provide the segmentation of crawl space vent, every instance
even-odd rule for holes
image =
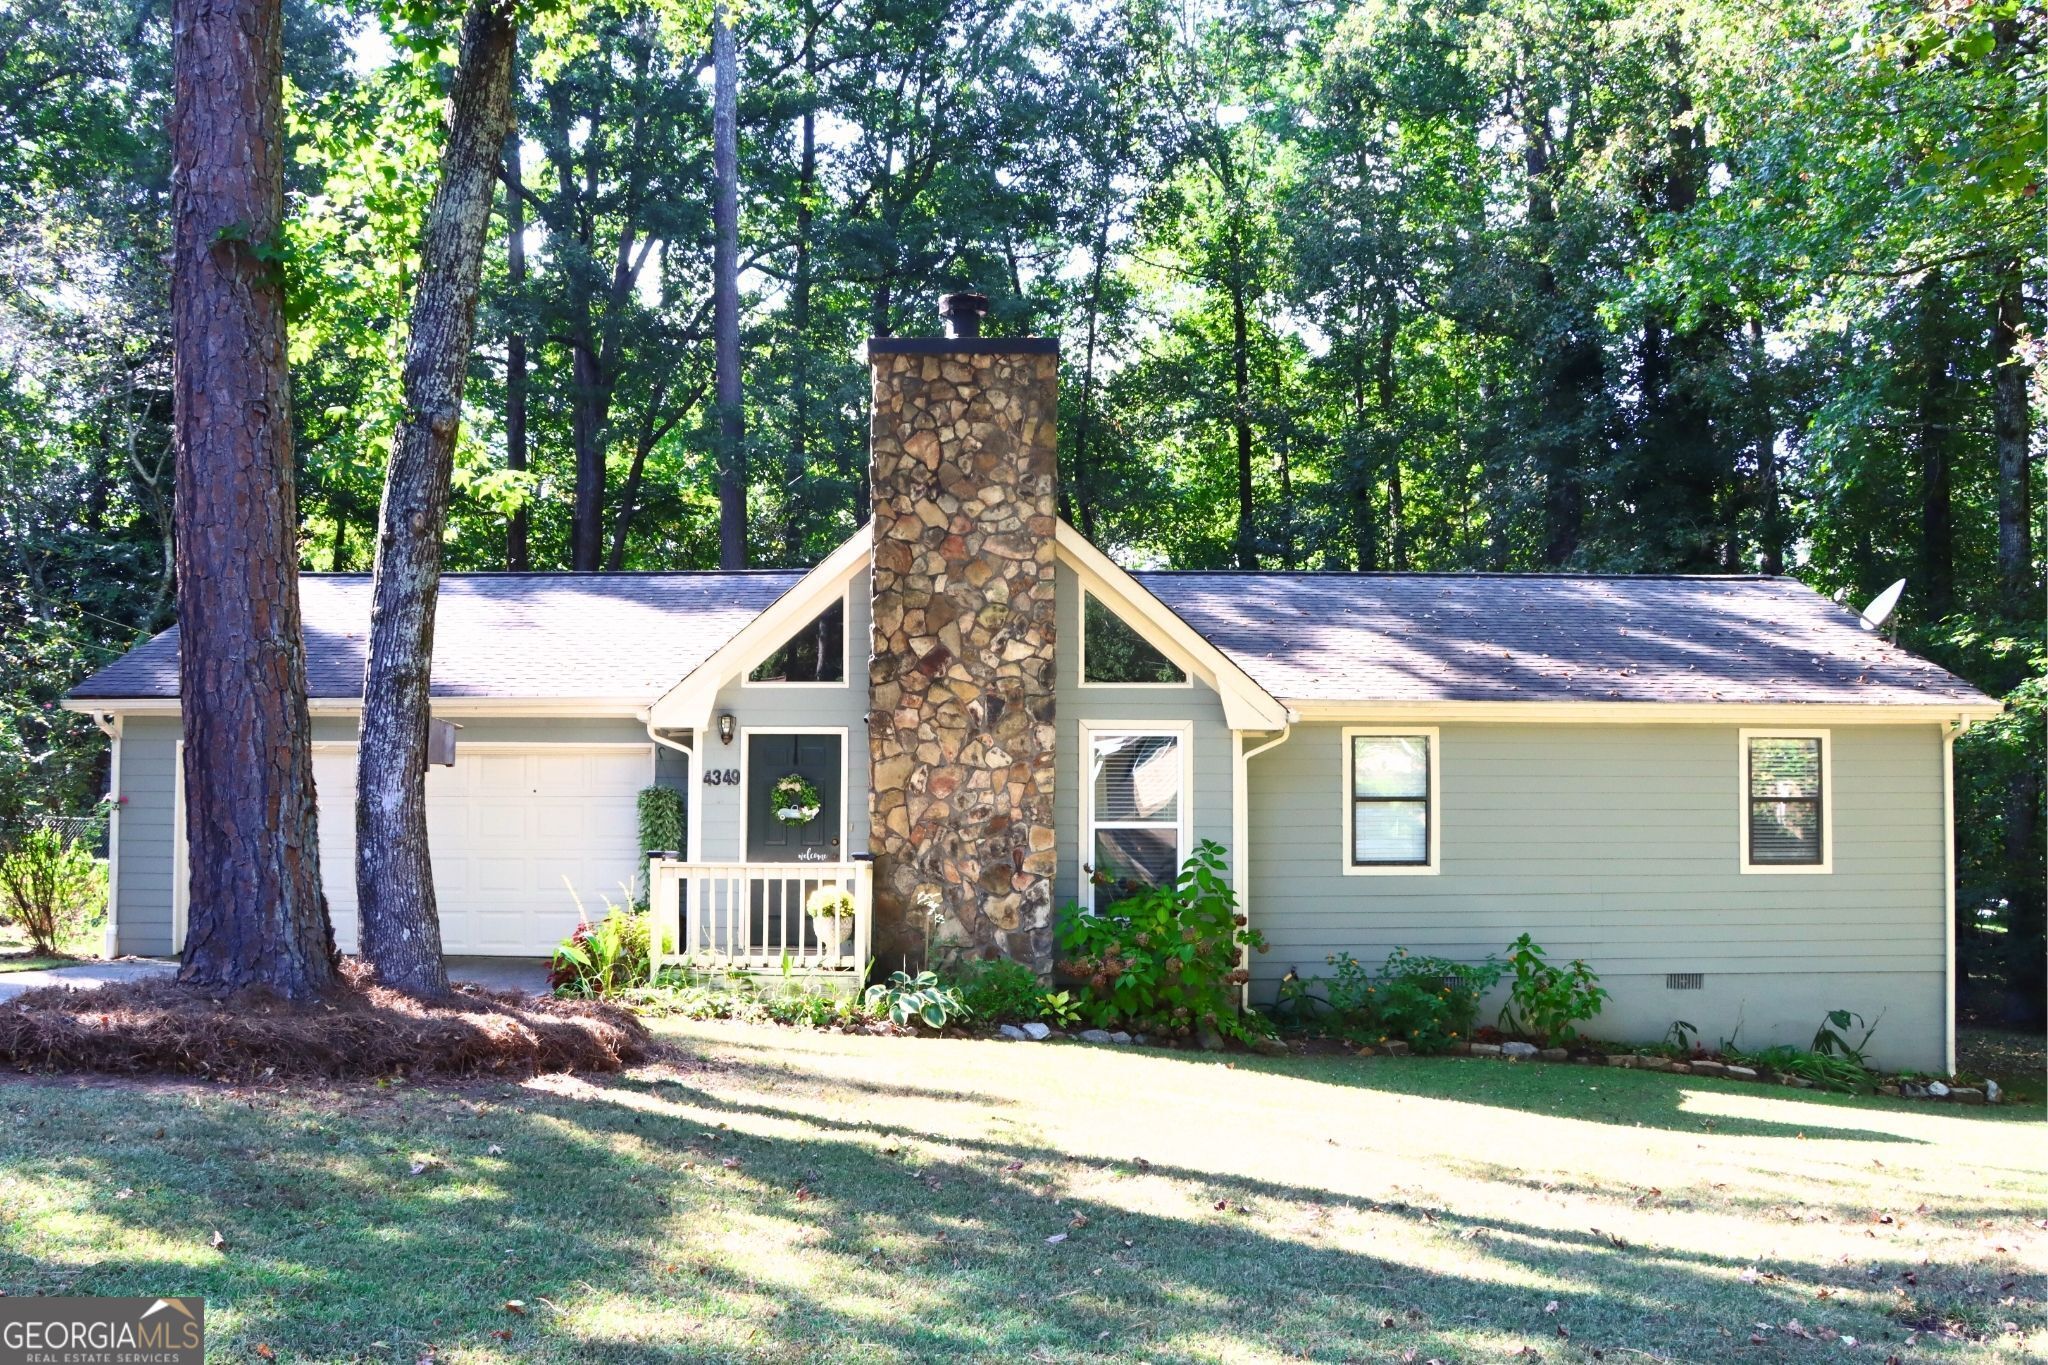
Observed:
[[[1703,988],[1704,977],[1702,973],[1671,973],[1666,976],[1666,985],[1668,990],[1699,990]]]

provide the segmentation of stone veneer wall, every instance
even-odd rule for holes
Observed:
[[[935,896],[942,913],[933,940],[935,954],[1008,957],[1048,973],[1053,959],[1055,692],[1056,354],[1048,341],[872,341],[873,655],[870,666],[871,846],[875,861],[876,951],[884,970],[923,955],[925,906]]]

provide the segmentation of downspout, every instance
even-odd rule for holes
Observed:
[[[1244,731],[1232,731],[1233,753],[1233,886],[1240,912],[1246,915],[1249,928],[1248,894],[1250,889],[1248,818],[1248,767],[1250,759],[1278,746],[1289,738],[1295,717],[1291,710],[1278,736],[1248,751],[1243,746]],[[1240,1009],[1249,1009],[1249,978],[1240,986]]]
[[[688,771],[693,782],[696,775],[695,755],[693,747],[666,737],[658,731],[649,715],[642,715],[643,723],[650,740],[656,744],[682,754],[689,762]],[[699,820],[692,801],[685,796],[688,819],[685,854],[686,860],[696,861],[700,842]]]
[[[1953,749],[1956,738],[1970,726],[1968,718],[1959,718],[1943,727],[1943,758],[1942,763],[1944,830],[1944,902],[1946,915],[1945,998],[1945,1067],[1947,1076],[1955,1076],[1957,1057],[1956,1003],[1957,981],[1957,938],[1955,886],[1956,868]]]
[[[119,941],[118,928],[121,790],[121,761],[122,751],[120,718],[115,712],[90,712],[93,724],[111,740],[109,783],[106,797],[108,828],[107,889],[107,915],[103,938],[103,954],[110,960],[118,955]]]

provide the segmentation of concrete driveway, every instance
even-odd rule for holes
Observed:
[[[103,985],[141,980],[174,974],[178,965],[175,961],[151,959],[128,959],[108,962],[84,962],[76,965],[0,974],[0,1004],[23,993],[49,986],[63,986],[73,989],[91,989]]]
[[[83,989],[174,974],[178,964],[173,960],[129,959],[109,962],[87,962],[68,966],[0,974],[0,1004],[29,991],[55,985]],[[446,963],[451,981],[472,982],[497,991],[517,991],[535,995],[546,995],[548,965],[543,960],[524,958],[450,956]]]

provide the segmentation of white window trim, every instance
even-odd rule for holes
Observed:
[[[1193,766],[1193,729],[1191,721],[1136,721],[1132,722],[1084,720],[1079,723],[1082,799],[1082,842],[1077,867],[1077,901],[1091,914],[1097,913],[1092,872],[1096,826],[1095,785],[1089,768],[1094,740],[1097,736],[1173,736],[1178,741],[1182,762],[1177,824],[1178,863],[1184,863],[1191,853],[1192,808],[1194,797]],[[1163,828],[1162,823],[1112,822],[1110,826]]]
[[[1093,690],[1121,691],[1126,690],[1150,691],[1191,689],[1195,684],[1195,670],[1170,646],[1152,638],[1132,623],[1126,615],[1116,610],[1107,598],[1081,584],[1079,615],[1076,632],[1080,645],[1076,652],[1078,672],[1076,685]],[[1145,642],[1156,650],[1184,675],[1179,682],[1106,682],[1089,680],[1087,670],[1086,640],[1087,626],[1087,605],[1091,599]]]
[[[1737,766],[1739,851],[1739,871],[1746,875],[1825,875],[1833,872],[1834,836],[1833,832],[1834,800],[1832,785],[1832,737],[1828,729],[1744,728],[1738,731]],[[1750,831],[1750,786],[1749,757],[1751,740],[1760,738],[1817,739],[1820,743],[1820,831],[1822,860],[1815,864],[1752,863],[1751,858]]]
[[[838,600],[842,608],[842,680],[838,682],[795,682],[751,679],[751,673],[785,645],[796,631],[804,630],[833,604],[828,600],[796,627],[794,631],[748,662],[738,675],[737,684],[742,689],[797,690],[845,690],[854,684],[852,651],[853,613],[850,582],[843,586]]]
[[[839,743],[840,785],[840,817],[838,837],[839,858],[835,861],[843,864],[851,859],[850,836],[850,805],[848,787],[848,727],[760,726],[754,727],[740,726],[736,739],[739,749],[739,838],[737,863],[747,863],[746,853],[749,841],[748,819],[751,787],[749,735],[822,735],[836,737]]]
[[[1434,876],[1441,872],[1441,834],[1443,822],[1440,797],[1442,760],[1442,747],[1437,726],[1347,726],[1341,731],[1340,790],[1341,871],[1348,876]],[[1357,865],[1352,858],[1355,841],[1354,808],[1354,738],[1365,736],[1426,737],[1429,747],[1427,803],[1428,847],[1426,863]]]

